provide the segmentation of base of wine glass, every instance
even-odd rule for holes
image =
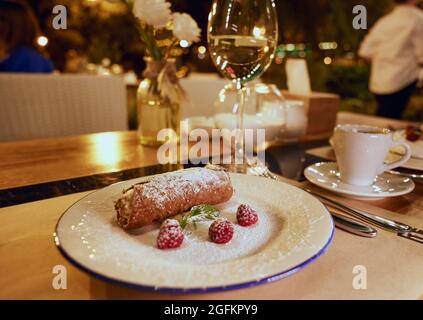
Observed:
[[[218,166],[222,168],[225,170],[225,171],[235,173],[246,174],[249,172],[249,168],[248,164],[244,163],[246,164],[222,164]]]
[[[254,158],[245,158],[245,159],[244,163],[240,164],[231,163],[229,164],[209,164],[205,167],[216,170],[222,170],[233,173],[236,173],[252,175],[257,175],[257,172],[263,171],[261,170],[263,169],[268,167],[263,163],[256,157],[252,157]],[[257,170],[258,167],[260,170]]]

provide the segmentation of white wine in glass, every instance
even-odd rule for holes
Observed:
[[[276,45],[276,41],[270,38],[247,36],[230,35],[228,36],[210,36],[209,41],[210,53],[217,59],[213,59],[220,72],[230,79],[237,81],[238,79],[243,83],[250,81],[262,74],[272,61]]]
[[[229,166],[229,170],[239,172],[247,172],[244,145],[244,127],[243,123],[245,92],[245,84],[262,75],[272,62],[277,45],[278,35],[278,24],[274,0],[214,0],[209,17],[208,34],[208,44],[212,59],[220,73],[235,83],[238,92],[237,97],[237,102],[233,109],[237,116],[237,132],[234,151],[235,160],[233,165]]]

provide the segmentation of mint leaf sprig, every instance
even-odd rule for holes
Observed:
[[[184,214],[182,218],[180,220],[180,225],[182,229],[184,229],[190,224],[192,224],[196,229],[196,223],[201,221],[210,220],[215,220],[220,216],[220,212],[218,209],[211,205],[206,204],[202,204],[192,207],[191,209],[188,213]]]

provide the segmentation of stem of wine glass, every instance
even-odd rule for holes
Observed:
[[[237,116],[236,129],[237,131],[235,145],[236,143],[235,164],[245,164],[245,158],[244,160],[245,155],[244,144],[244,120],[245,98],[245,88],[243,84],[239,79],[236,83],[237,93]]]

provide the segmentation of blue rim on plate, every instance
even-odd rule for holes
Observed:
[[[62,215],[59,219],[55,227],[54,239],[56,246],[61,254],[73,265],[92,276],[115,285],[137,290],[150,292],[173,293],[180,293],[184,294],[195,293],[207,293],[218,292],[241,289],[257,286],[277,281],[285,278],[303,269],[314,261],[326,252],[333,240],[334,236],[334,225],[333,220],[328,210],[325,208],[330,218],[331,224],[331,233],[329,238],[325,245],[314,255],[303,262],[292,268],[270,276],[260,279],[226,286],[222,286],[198,288],[186,288],[158,287],[143,285],[121,280],[104,275],[90,269],[79,263],[68,254],[60,244],[60,240],[57,235],[57,228],[62,218],[70,208],[70,206]]]

